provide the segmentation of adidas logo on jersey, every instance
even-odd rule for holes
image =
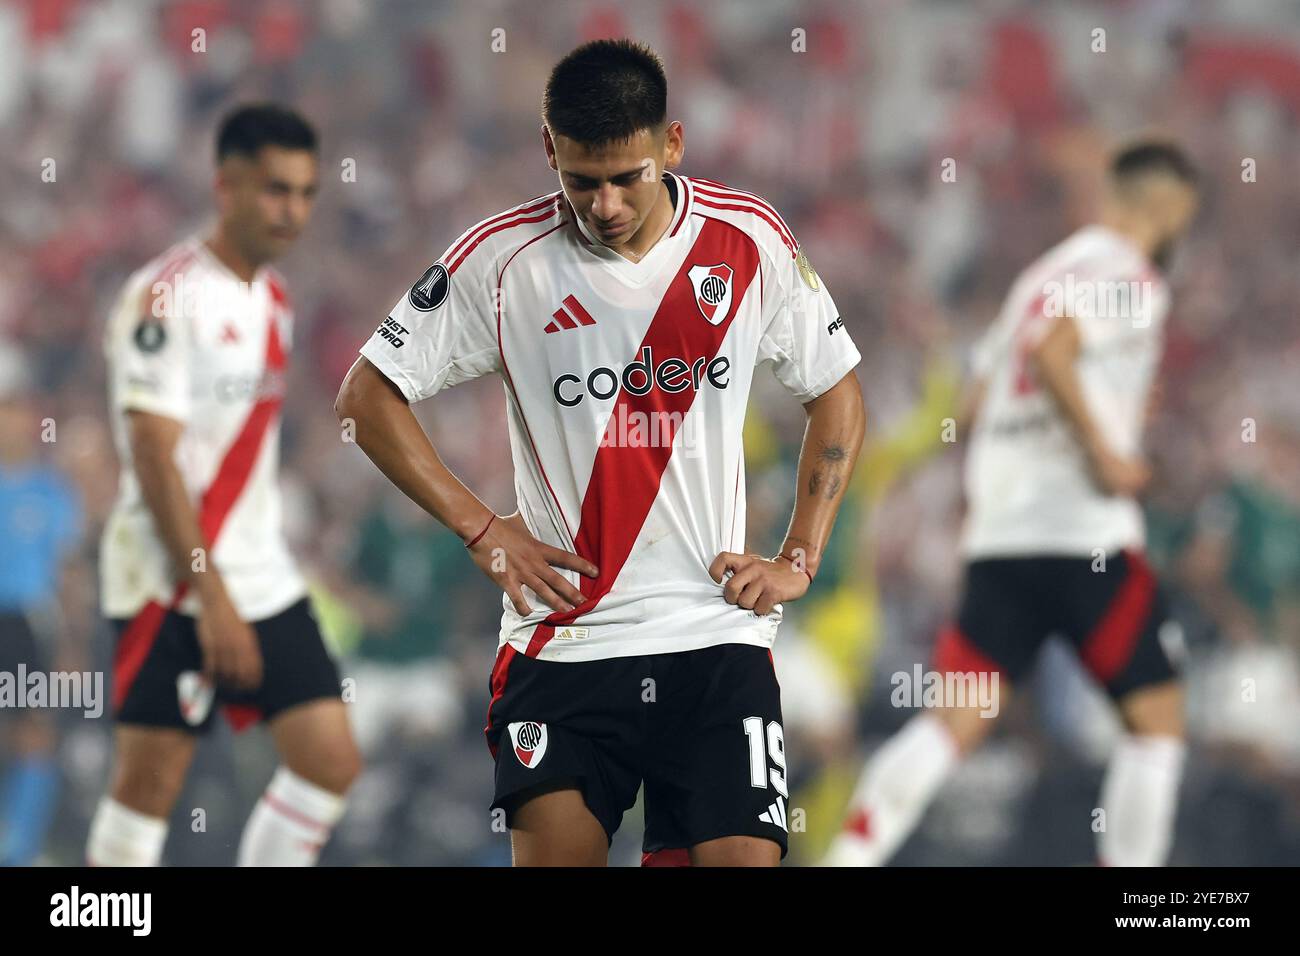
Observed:
[[[546,724],[532,721],[510,722],[507,728],[511,737],[514,752],[521,763],[532,770],[541,762],[547,749],[548,737]]]
[[[548,334],[558,332],[564,329],[573,329],[582,326],[594,326],[597,322],[574,297],[571,293],[564,298],[562,307],[553,313],[553,320],[544,328],[544,332]]]
[[[778,796],[775,802],[769,805],[767,810],[759,815],[759,821],[775,825],[788,832],[788,823],[784,797]]]

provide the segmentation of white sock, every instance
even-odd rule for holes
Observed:
[[[151,867],[159,865],[168,830],[168,820],[145,815],[129,808],[105,795],[100,801],[91,824],[86,851],[87,863],[92,866],[132,866]]]
[[[1183,739],[1169,736],[1123,735],[1112,753],[1102,787],[1101,806],[1105,813],[1105,828],[1098,835],[1098,861],[1107,866],[1160,866],[1165,864],[1172,840],[1178,793],[1186,749]]]
[[[913,830],[931,801],[957,764],[959,755],[954,739],[938,717],[930,712],[923,712],[911,720],[873,755],[863,771],[853,797],[843,839],[852,845],[851,865],[882,866]]]
[[[308,782],[283,766],[278,769],[247,823],[240,843],[237,866],[314,866],[320,851],[346,807],[345,798]]]

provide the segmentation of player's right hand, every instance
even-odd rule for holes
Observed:
[[[256,689],[262,682],[263,662],[255,631],[249,624],[241,619],[229,598],[224,596],[213,600],[205,601],[197,623],[198,638],[202,655],[204,674],[211,680],[232,685],[245,690]]]
[[[1099,487],[1108,495],[1127,497],[1134,497],[1144,488],[1151,478],[1151,470],[1141,458],[1129,458],[1101,449],[1094,452],[1090,457],[1090,464],[1093,476]]]
[[[506,516],[498,516],[470,550],[474,563],[504,590],[518,615],[526,616],[532,612],[522,590],[525,585],[554,611],[569,611],[586,600],[580,590],[554,569],[563,568],[594,578],[600,573],[595,565],[578,555],[546,544],[533,537],[519,512]]]

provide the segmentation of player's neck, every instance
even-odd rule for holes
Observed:
[[[243,282],[252,282],[262,263],[253,261],[243,254],[219,224],[204,242],[207,248],[218,261]]]
[[[659,195],[650,216],[629,242],[613,249],[631,262],[639,262],[653,248],[666,232],[672,220],[674,209],[666,184],[661,179]],[[647,237],[643,246],[640,240],[642,236]]]
[[[1152,257],[1159,244],[1159,237],[1156,229],[1147,218],[1135,215],[1120,207],[1112,206],[1104,211],[1099,221],[1102,226],[1126,239],[1148,259]]]

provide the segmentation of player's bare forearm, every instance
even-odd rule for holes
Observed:
[[[794,510],[781,553],[801,557],[810,575],[815,575],[861,449],[866,427],[866,413],[858,377],[851,371],[833,387],[805,406],[808,418],[799,464]]]
[[[159,536],[172,562],[177,580],[185,583],[196,592],[205,603],[226,597],[224,585],[211,560],[196,561],[196,556],[207,548],[197,513],[174,458],[176,448],[184,428],[183,423],[167,417],[139,411],[131,411],[128,416],[129,438],[135,475]]]
[[[430,440],[396,386],[367,359],[360,356],[348,372],[338,394],[334,408],[341,422],[353,422],[355,441],[386,477],[414,502],[466,541],[472,540],[494,515],[443,463]]]
[[[1150,471],[1140,459],[1124,457],[1114,450],[1098,427],[1088,407],[1075,366],[1080,350],[1079,334],[1073,320],[1063,316],[1058,319],[1030,356],[1039,381],[1047,390],[1076,434],[1096,483],[1108,495],[1133,496],[1141,490],[1150,478]]]
[[[1080,341],[1078,331],[1073,320],[1067,316],[1061,316],[1030,354],[1030,360],[1039,381],[1052,397],[1071,426],[1084,449],[1091,456],[1102,448],[1103,442],[1086,402],[1075,366],[1080,350]]]
[[[595,578],[598,568],[587,560],[534,539],[518,513],[496,521],[493,513],[446,468],[400,392],[373,364],[361,356],[348,372],[335,405],[340,421],[353,420],[357,444],[401,491],[469,543],[472,560],[505,591],[521,617],[532,612],[523,588],[528,587],[553,610],[570,611],[584,600],[581,591],[554,569],[565,568]],[[496,560],[497,554],[506,558],[503,563]]]
[[[197,628],[204,673],[249,689],[261,684],[262,660],[253,629],[241,619],[210,554],[198,563],[195,555],[211,546],[204,537],[197,513],[173,458],[184,427],[181,422],[158,415],[135,411],[129,414],[129,430],[134,468],[143,498],[152,515],[158,534],[171,558],[178,581],[186,584],[196,593],[203,608]]]

